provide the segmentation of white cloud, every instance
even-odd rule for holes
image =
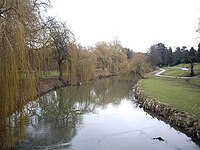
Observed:
[[[121,41],[123,46],[130,48],[136,51],[141,51],[146,52],[151,44],[162,42],[168,46],[188,46],[189,49],[192,46],[197,47],[196,34],[195,30],[197,29],[198,21],[198,17],[200,17],[200,0],[52,0],[53,9],[49,11],[50,15],[56,16],[67,22],[69,27],[74,33],[79,42],[84,46],[94,45],[97,41],[112,41],[116,36]]]

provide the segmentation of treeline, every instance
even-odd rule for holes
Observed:
[[[166,66],[172,66],[177,65],[183,63],[200,62],[200,45],[199,43],[198,47],[196,51],[192,46],[189,50],[186,46],[178,47],[176,47],[175,51],[174,49],[173,51],[171,47],[167,48],[164,43],[157,43],[159,44],[155,44],[150,47],[148,53],[147,51],[149,61],[153,66],[157,66],[161,67]]]

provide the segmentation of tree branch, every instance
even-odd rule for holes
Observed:
[[[0,9],[0,16],[4,13],[14,8],[9,7],[11,8],[3,9],[4,8]]]

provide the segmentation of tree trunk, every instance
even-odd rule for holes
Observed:
[[[193,62],[191,60],[190,67],[191,69],[190,76],[194,76],[194,75]]]
[[[64,80],[62,78],[63,76],[62,63],[58,63],[59,67],[59,79],[62,80]]]

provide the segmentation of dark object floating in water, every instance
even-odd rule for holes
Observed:
[[[139,108],[142,108],[142,106],[143,105],[139,104]]]
[[[154,137],[153,139],[156,140],[163,141],[165,140],[161,137]]]

